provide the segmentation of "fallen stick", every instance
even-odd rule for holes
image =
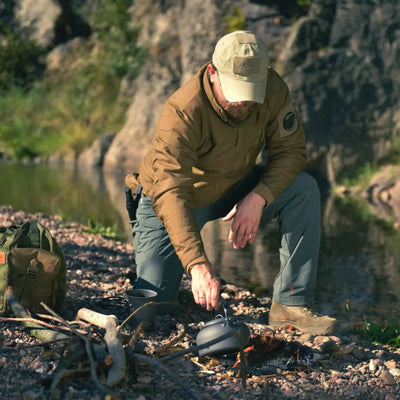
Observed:
[[[68,327],[62,326],[57,326],[35,318],[29,317],[24,318],[22,317],[0,317],[0,322],[14,322],[33,323],[38,324],[38,325],[52,329],[56,329],[70,331]],[[83,330],[82,333],[84,333]]]
[[[12,291],[11,287],[9,287],[6,292],[6,302],[7,306],[12,312],[16,318],[20,318],[23,326],[28,329],[30,335],[35,337],[40,340],[47,341],[64,340],[68,340],[72,337],[59,332],[52,329],[46,329],[40,324],[36,321],[32,321],[31,317],[27,310],[20,304],[17,298]]]
[[[128,316],[121,324],[117,329],[119,333],[121,329],[122,329],[124,325],[126,325],[129,320],[137,313],[143,309],[151,305],[156,305],[175,304],[175,305],[178,303],[174,302],[168,302],[170,301],[161,302],[157,302],[151,301],[149,302],[144,304],[139,307]]]
[[[91,344],[91,332],[88,327],[88,333],[86,336],[77,331],[77,330],[43,302],[39,303],[51,314],[59,320],[63,324],[70,328],[72,332],[76,334],[80,338],[84,341],[85,345],[86,352],[89,360],[90,366],[91,375],[94,382],[99,389],[107,394],[112,395],[111,391],[105,386],[101,383],[97,375],[96,368],[96,363],[94,358],[92,349]]]
[[[140,331],[142,330],[142,324],[140,323],[139,325],[134,331],[129,339],[128,343],[128,347],[133,351],[136,345],[139,338]]]
[[[83,308],[78,311],[76,319],[79,320],[83,320],[101,328],[105,329],[105,334],[104,338],[109,352],[113,357],[113,363],[108,373],[106,385],[109,386],[113,386],[120,382],[125,377],[126,371],[126,358],[122,343],[119,338],[118,327],[117,328],[118,320],[115,315],[106,315],[84,308]]]
[[[0,352],[7,352],[18,351],[22,349],[27,349],[37,347],[44,347],[53,344],[65,341],[65,339],[58,339],[56,340],[50,341],[46,341],[39,343],[31,343],[27,344],[19,343],[14,347],[10,346],[6,346],[0,347]],[[68,341],[72,338],[68,337]]]
[[[162,356],[168,354],[167,351],[177,344],[180,340],[182,340],[186,333],[185,327],[181,324],[177,324],[177,327],[179,331],[176,337],[175,337],[165,344],[160,346],[159,348],[155,350],[155,352],[158,356]]]

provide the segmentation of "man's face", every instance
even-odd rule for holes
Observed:
[[[212,76],[211,80],[213,84],[213,89],[214,95],[216,99],[219,104],[224,110],[229,118],[235,121],[243,121],[250,115],[256,104],[257,103],[249,101],[235,102],[229,102],[225,97],[223,93],[221,85],[219,80],[217,74]]]

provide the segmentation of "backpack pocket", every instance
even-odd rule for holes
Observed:
[[[10,250],[9,261],[9,283],[12,287],[14,295],[17,297],[21,305],[26,308],[35,313],[46,312],[40,304],[41,300],[52,309],[55,305],[55,294],[57,290],[57,277],[60,271],[61,265],[61,260],[59,256],[46,250],[35,248],[20,248],[16,247]]]

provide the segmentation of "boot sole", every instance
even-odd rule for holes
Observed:
[[[332,333],[333,329],[333,326],[325,327],[327,328],[313,327],[303,327],[299,325],[295,324],[297,323],[293,321],[283,320],[279,320],[271,319],[271,317],[268,325],[274,330],[287,328],[291,326],[295,329],[305,334],[324,335],[331,333]]]

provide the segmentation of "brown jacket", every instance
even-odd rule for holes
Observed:
[[[258,105],[246,121],[237,125],[228,120],[223,110],[218,104],[213,94],[205,64],[198,73],[172,95],[166,103],[160,116],[151,146],[140,167],[140,179],[144,193],[152,197],[153,207],[158,218],[163,222],[183,266],[187,269],[196,263],[209,262],[205,253],[201,237],[192,213],[191,208],[207,205],[219,199],[239,181],[247,175],[255,164],[257,157],[264,145],[268,155],[268,163],[261,180],[253,191],[259,194],[270,204],[281,191],[293,181],[296,174],[304,168],[306,160],[305,136],[297,113],[292,104],[287,86],[282,79],[273,69],[269,68],[265,102]]]

